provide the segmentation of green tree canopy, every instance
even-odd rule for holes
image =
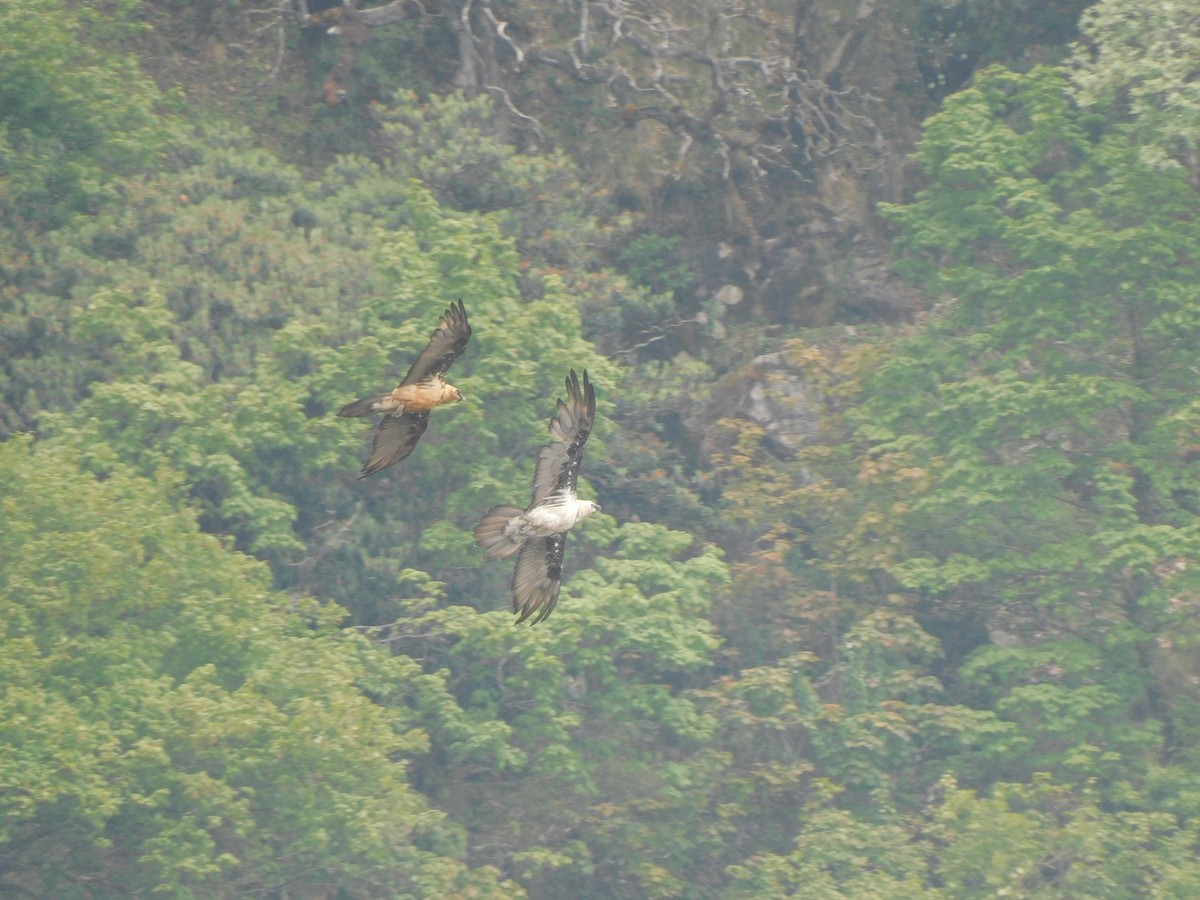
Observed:
[[[975,659],[969,675],[1014,720],[1051,756],[1013,746],[1012,764],[1060,767],[1098,747],[1120,757],[1160,745],[1159,726],[1173,727],[1152,674],[1164,635],[1189,643],[1200,534],[1197,482],[1189,451],[1200,428],[1193,358],[1200,327],[1196,290],[1179,272],[1200,250],[1195,198],[1179,168],[1148,167],[1125,131],[1098,132],[1072,104],[1063,75],[1053,69],[1038,69],[1026,75],[991,70],[929,122],[918,156],[932,181],[911,206],[896,209],[903,269],[942,301],[918,336],[878,371],[860,425],[867,462],[922,473],[877,507],[905,538],[886,566],[896,580],[940,609],[982,618],[995,642],[1044,648],[1007,654],[988,649]],[[1167,717],[1117,728],[1105,721],[1124,718],[1141,703]],[[1180,751],[1192,742],[1176,732]]]
[[[351,632],[336,630],[342,611],[273,594],[266,568],[199,532],[193,515],[168,497],[177,490],[164,466],[159,484],[119,469],[100,482],[74,464],[66,450],[30,449],[27,439],[0,444],[0,504],[6,524],[0,539],[0,604],[3,608],[0,781],[2,875],[5,888],[41,896],[125,896],[154,891],[194,897],[279,891],[343,889],[359,896],[428,895],[463,889],[500,890],[494,872],[462,864],[462,833],[409,786],[404,764],[428,748],[428,738],[403,700],[382,705],[414,673],[411,662],[382,654]]]
[[[161,96],[130,53],[114,50],[119,38],[134,32],[125,9],[113,15],[92,5],[51,0],[36,4],[6,4],[0,13],[0,220],[6,243],[28,249],[28,232],[40,232],[63,224],[71,214],[96,209],[113,174],[133,172],[156,156],[166,133],[154,115]],[[117,7],[135,7],[140,0],[123,0]]]
[[[1116,122],[1127,124],[1141,147],[1144,160],[1155,166],[1169,161],[1185,165],[1193,188],[1200,186],[1200,87],[1197,82],[1197,61],[1200,57],[1200,5],[1194,0],[1180,0],[1148,6],[1135,5],[1126,0],[1102,0],[1086,10],[1080,24],[1085,41],[1076,49],[1071,76],[1079,103]]]

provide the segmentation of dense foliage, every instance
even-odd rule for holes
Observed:
[[[751,195],[736,163],[789,166],[833,185],[835,159],[764,144],[789,114],[770,90],[772,72],[795,90],[833,86],[782,58],[783,5],[730,24],[719,1],[676,21],[654,4],[573,4],[573,13],[641,23],[585,61],[651,82],[712,64],[713,79],[627,122],[687,123],[729,92],[691,156],[643,130],[597,138],[594,83],[582,78],[570,102],[513,136],[522,111],[548,110],[546,94],[448,90],[454,73],[394,60],[395,45],[445,53],[433,22],[404,20],[349,39],[336,64],[377,94],[341,99],[312,120],[359,152],[284,160],[282,119],[238,117],[219,101],[195,118],[161,75],[168,38],[146,27],[195,4],[57,1],[0,10],[0,723],[0,891],[29,896],[658,897],[1194,896],[1200,893],[1200,387],[1195,65],[1196,0],[1135,15],[1129,0],[1103,0],[1084,15],[1079,46],[1058,48],[1062,64],[972,70],[926,125],[912,158],[921,186],[908,201],[883,206],[899,272],[926,301],[912,323],[789,333],[723,319],[727,299],[696,301],[685,228],[657,231],[579,161],[614,163],[630,146],[691,189],[720,182],[699,160],[733,160],[720,203]],[[537,628],[512,627],[505,566],[483,566],[470,527],[488,505],[526,497],[535,454],[567,369],[588,369],[600,400],[580,490],[605,506],[568,538],[563,601]],[[452,374],[468,401],[439,410],[416,452],[396,468],[358,483],[369,425],[332,415],[342,403],[401,376],[450,299],[464,298],[475,334]],[[990,3],[903,5],[927,61],[950,49],[987,61],[1003,54]],[[491,39],[544,54],[582,21],[536,2],[489,5]],[[798,441],[749,420],[731,398],[766,395],[803,408]],[[215,34],[261,15],[265,32],[294,28],[275,5],[225,3],[191,22]],[[313,49],[309,33],[290,43],[245,101],[287,94],[286,59]],[[1050,14],[1013,35],[1073,35]],[[807,295],[788,282],[778,295],[799,308]],[[501,63],[484,57],[472,76],[486,82]]]

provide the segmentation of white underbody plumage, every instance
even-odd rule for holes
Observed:
[[[581,501],[572,495],[532,509],[525,513],[514,523],[523,535],[547,536],[564,533],[596,509],[596,504],[591,501]]]
[[[524,511],[514,506],[499,506],[491,508],[476,530],[477,543],[487,549],[487,558],[493,560],[506,558],[515,553],[530,539],[566,533],[577,523],[600,508],[594,501],[580,500],[572,494],[552,498],[546,503]]]

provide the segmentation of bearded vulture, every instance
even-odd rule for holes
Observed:
[[[474,529],[475,545],[486,549],[486,560],[500,560],[518,553],[512,580],[513,607],[517,625],[536,613],[531,624],[539,623],[553,611],[559,597],[566,532],[578,522],[601,509],[597,502],[577,499],[576,490],[585,444],[593,427],[596,400],[594,390],[584,370],[582,391],[575,371],[571,370],[566,382],[568,401],[558,400],[556,414],[549,420],[550,442],[540,449],[534,476],[531,502],[525,510],[509,505],[492,506]]]
[[[343,406],[336,415],[344,417],[360,417],[385,413],[375,432],[371,455],[356,479],[362,479],[391,466],[410,455],[427,427],[430,410],[444,404],[465,399],[460,391],[445,381],[445,376],[452,363],[463,353],[472,332],[463,304],[460,299],[444,312],[426,347],[412,365],[399,386],[388,392],[369,396]]]

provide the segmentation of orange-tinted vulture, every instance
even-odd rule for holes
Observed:
[[[461,391],[445,381],[445,376],[452,363],[463,353],[472,331],[463,305],[460,299],[445,311],[427,346],[412,365],[399,386],[385,393],[372,395],[343,406],[336,415],[346,417],[359,417],[385,413],[375,432],[371,455],[356,478],[362,479],[391,466],[410,455],[427,427],[430,410],[443,404],[464,399]]]

